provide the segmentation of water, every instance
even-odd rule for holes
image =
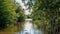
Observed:
[[[24,29],[22,31],[17,33],[18,34],[43,34],[43,33],[40,29],[39,31],[36,27],[38,26],[32,24],[32,19],[27,19],[25,20]]]

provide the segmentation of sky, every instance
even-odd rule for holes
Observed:
[[[21,2],[23,1],[19,0],[17,0],[15,1],[21,4],[19,5],[21,5],[23,9],[27,9],[27,7],[23,5],[25,4]],[[25,10],[25,14],[27,15],[30,14],[29,10]],[[27,1],[26,2],[27,4]]]

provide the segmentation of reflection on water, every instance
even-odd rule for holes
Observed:
[[[32,20],[32,19],[26,19],[25,22],[23,31],[16,33],[19,34],[43,34],[43,32],[37,29],[36,28],[36,24],[34,27],[32,23],[31,24]]]

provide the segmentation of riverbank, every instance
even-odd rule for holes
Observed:
[[[22,30],[23,28],[22,29],[22,24],[20,23],[15,25],[13,24],[9,27],[5,29],[2,31],[0,31],[0,34],[15,34],[17,32]],[[19,28],[18,26],[19,24]]]

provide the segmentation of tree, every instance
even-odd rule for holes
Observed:
[[[3,29],[11,25],[11,24],[16,22],[18,15],[15,11],[16,9],[16,5],[11,1],[13,0],[0,0],[0,29]]]
[[[32,16],[32,17],[35,22],[33,23],[36,23],[39,28],[41,26],[39,25],[43,26],[42,30],[43,28],[47,33],[48,34],[60,34],[59,32],[60,28],[59,25],[60,27],[59,20],[60,22],[59,18],[60,20],[60,14],[59,16],[60,10],[60,0],[29,0],[28,3],[27,3],[30,8],[33,9]],[[36,20],[37,20],[37,21],[36,22]],[[48,22],[45,22],[46,21]]]
[[[24,10],[18,2],[16,3],[17,7],[16,12],[19,16],[17,20],[17,22],[24,22],[24,21],[26,17],[24,11]]]

